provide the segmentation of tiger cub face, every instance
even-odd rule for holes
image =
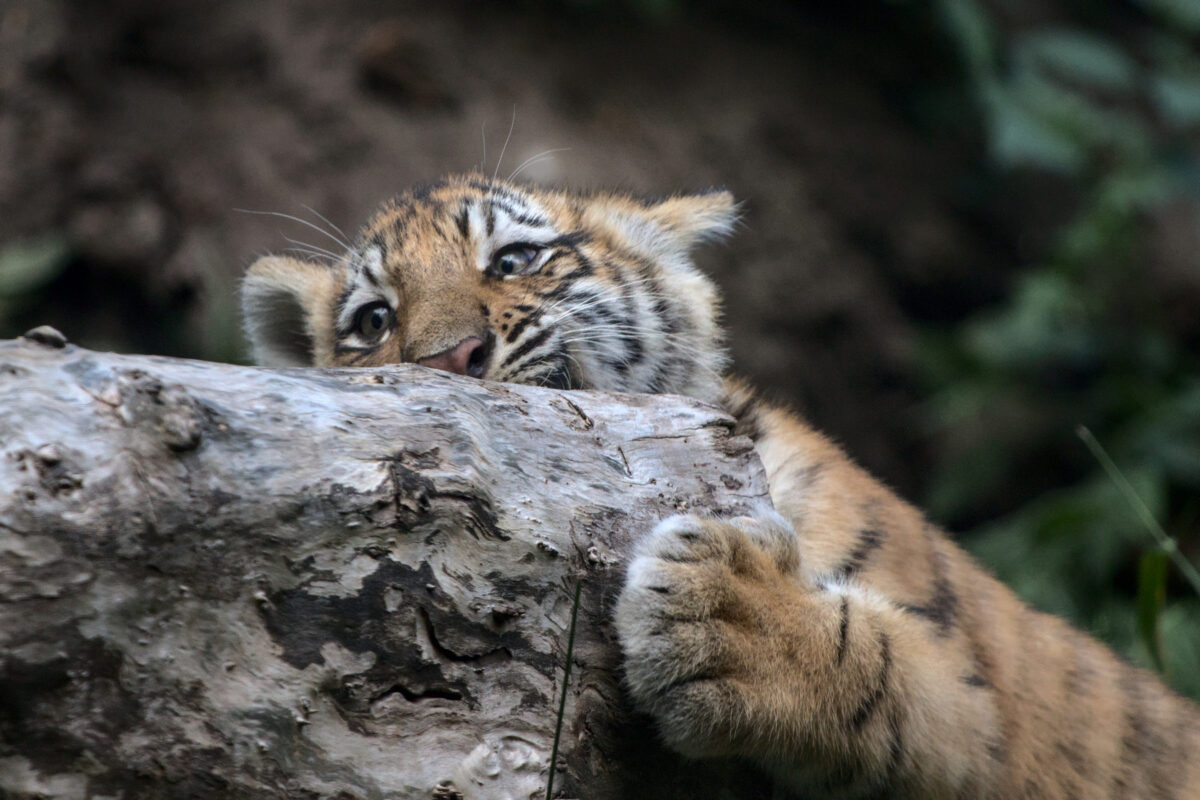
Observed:
[[[250,268],[242,286],[243,315],[257,362],[271,366],[368,366],[407,361],[483,379],[557,387],[629,392],[678,393],[716,401],[725,360],[718,323],[718,301],[714,286],[692,264],[691,251],[698,242],[728,234],[737,216],[731,195],[722,191],[646,203],[616,194],[581,195],[492,181],[467,174],[409,191],[384,205],[359,233],[353,247],[329,264],[278,256],[263,257]]]

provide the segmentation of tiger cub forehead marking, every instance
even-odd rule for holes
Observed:
[[[361,238],[383,250],[431,242],[422,240],[440,240],[451,243],[468,242],[477,244],[475,265],[482,272],[487,266],[488,248],[519,241],[543,245],[560,233],[547,209],[526,191],[505,185],[489,183],[479,177],[447,181],[415,189],[388,202],[369,221]]]
[[[377,244],[372,244],[362,251],[361,256],[356,265],[371,282],[381,283],[383,279],[383,248]]]
[[[371,346],[354,331],[355,315],[358,309],[375,300],[382,300],[394,309],[400,306],[401,300],[398,282],[389,279],[384,261],[384,250],[380,244],[372,243],[358,252],[349,254],[348,261],[353,277],[338,298],[336,312],[336,328],[338,337],[342,340],[335,345],[335,353],[362,352]],[[390,330],[381,340],[390,336]]]
[[[558,232],[541,208],[530,199],[509,193],[502,196],[493,192],[482,198],[461,200],[457,216],[459,231],[465,240],[476,242],[475,265],[482,272],[489,266],[491,253],[496,247],[511,243],[520,242],[543,246],[553,239]]]
[[[384,247],[378,243],[372,243],[356,253],[352,252],[349,257],[351,269],[360,284],[380,292],[395,294],[394,287],[388,277],[387,270],[384,260]],[[394,296],[387,299],[396,300]]]

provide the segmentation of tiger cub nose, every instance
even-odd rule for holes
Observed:
[[[417,363],[423,366],[478,378],[483,376],[490,349],[485,341],[477,337],[469,337],[451,348],[430,356],[418,359]]]

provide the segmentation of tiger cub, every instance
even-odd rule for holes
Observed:
[[[618,194],[580,195],[464,175],[415,189],[385,204],[361,232],[355,245],[332,265],[269,255],[252,265],[242,287],[246,326],[257,360],[266,365],[374,365],[409,361],[478,378],[573,389],[683,394],[724,405],[753,440],[768,476],[775,512],[755,518],[713,519],[682,515],[663,521],[640,542],[615,611],[632,699],[654,717],[667,744],[689,757],[740,756],[757,761],[795,792],[814,797],[1005,798],[1200,798],[1200,710],[1058,619],[1030,609],[922,517],[796,415],[756,399],[749,389],[721,375],[726,364],[714,285],[692,265],[694,246],[730,234],[737,214],[732,197],[721,191],[645,202]]]

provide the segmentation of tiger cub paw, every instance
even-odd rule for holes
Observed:
[[[655,717],[666,744],[689,756],[731,755],[750,745],[748,739],[762,729],[763,694],[774,691],[769,673],[791,659],[786,628],[795,625],[795,604],[787,601],[802,594],[798,576],[799,556],[795,531],[782,517],[772,512],[757,518],[707,519],[695,516],[677,516],[663,521],[636,547],[616,609],[615,622],[623,651],[626,682],[637,705]]]

